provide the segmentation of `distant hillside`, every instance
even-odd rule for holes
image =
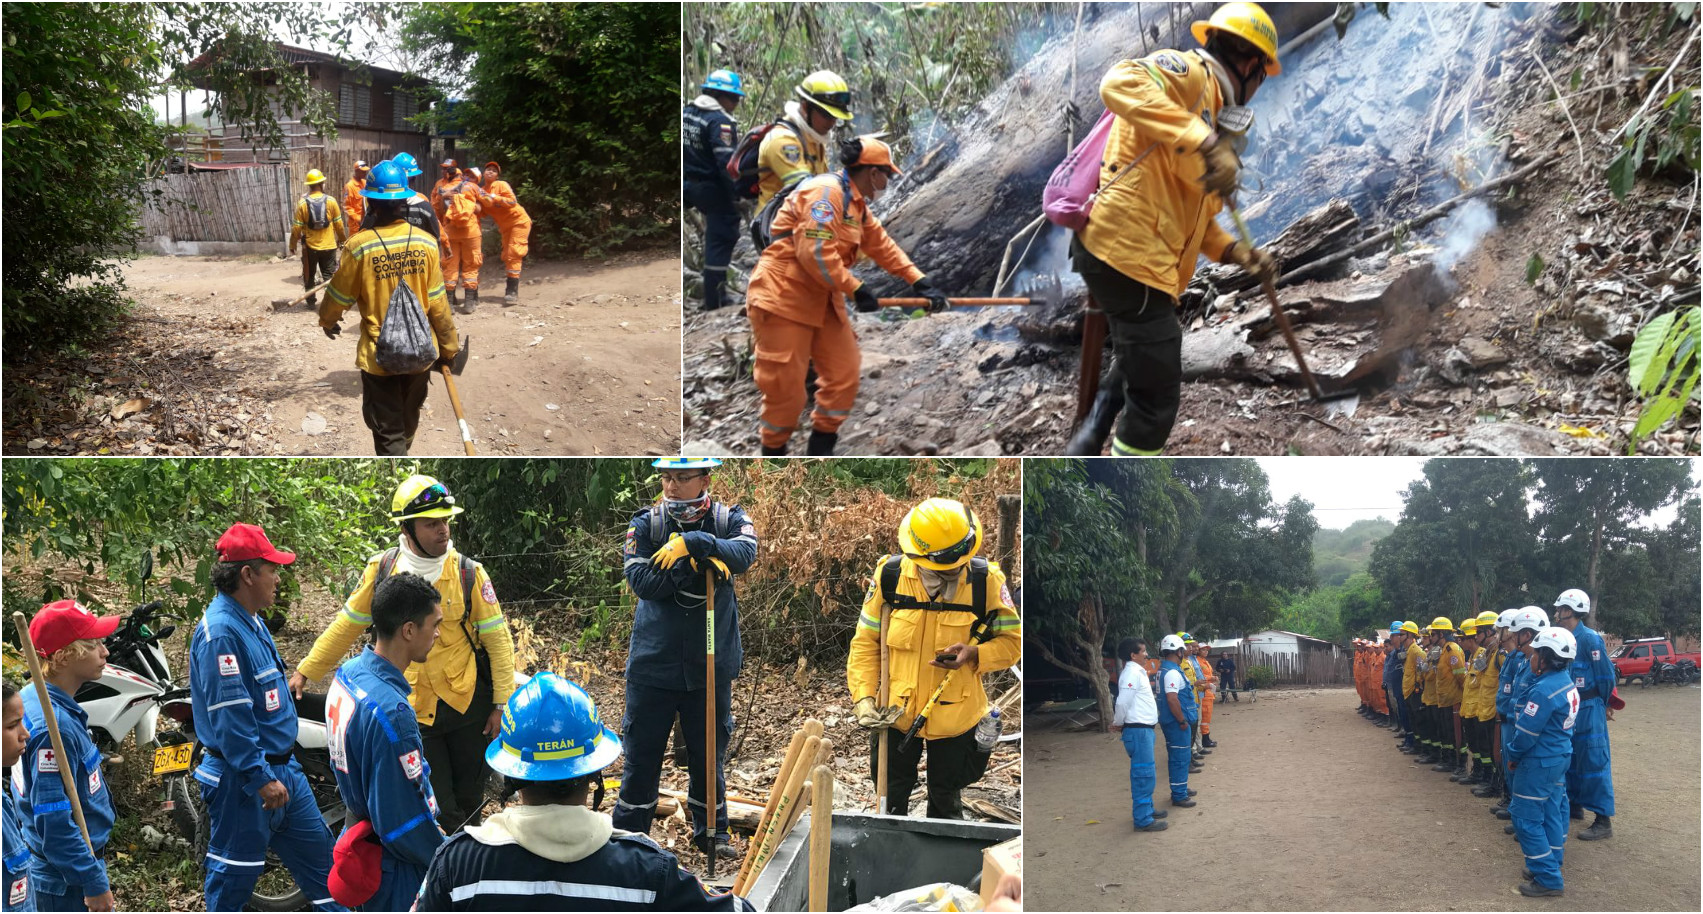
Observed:
[[[1355,522],[1345,529],[1319,529],[1313,539],[1315,581],[1318,585],[1330,587],[1341,586],[1352,574],[1367,570],[1374,543],[1392,533],[1395,523],[1382,518]]]

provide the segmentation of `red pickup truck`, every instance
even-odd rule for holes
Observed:
[[[1663,637],[1629,640],[1611,654],[1611,660],[1620,678],[1629,681],[1636,678],[1648,681],[1657,663],[1676,663],[1682,660],[1688,660],[1695,665],[1703,666],[1703,660],[1698,652],[1679,654],[1674,652],[1671,642]]]

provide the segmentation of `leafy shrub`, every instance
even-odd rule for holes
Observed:
[[[1630,437],[1628,453],[1635,455],[1640,440],[1675,419],[1698,391],[1700,360],[1699,344],[1703,329],[1703,308],[1694,308],[1670,312],[1651,320],[1635,337],[1631,351],[1628,370],[1630,384],[1645,403]]]
[[[1245,687],[1249,689],[1264,689],[1271,688],[1275,682],[1275,673],[1272,667],[1264,665],[1256,665],[1249,668],[1245,676]]]

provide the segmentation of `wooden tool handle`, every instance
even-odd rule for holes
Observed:
[[[448,366],[440,366],[441,370],[463,440],[466,456],[475,456],[470,429],[466,422],[451,370]]]
[[[817,758],[821,739],[815,736],[808,736],[798,762],[791,773],[782,797],[760,838],[759,847],[748,876],[735,890],[735,894],[746,894],[758,879],[781,841],[796,821],[798,808],[803,801],[803,786],[811,766],[810,762]]]
[[[717,855],[715,846],[718,820],[717,776],[718,772],[719,741],[716,698],[716,662],[714,566],[710,563],[705,570],[706,627],[705,634],[706,661],[705,758],[705,811],[707,834],[709,840],[707,872],[710,878],[714,879]]]
[[[949,298],[948,303],[955,307],[1020,306],[1040,305],[1042,302],[1029,298],[1013,298]],[[882,298],[877,301],[883,307],[927,307],[930,300],[923,298]]]
[[[734,884],[736,891],[747,879],[757,852],[761,836],[774,813],[791,772],[801,755],[806,739],[810,735],[805,727],[794,732],[775,781],[771,786],[761,817],[749,843]]]
[[[818,765],[812,773],[811,828],[809,839],[809,912],[828,912],[827,899],[833,816],[834,778],[828,765]]]
[[[884,713],[890,702],[890,659],[887,641],[892,609],[883,599],[880,615],[880,626],[878,635],[879,655],[878,709]],[[882,728],[877,739],[877,753],[875,777],[876,814],[885,814],[889,774],[888,756],[891,726]]]
[[[95,853],[85,819],[77,783],[71,772],[70,761],[66,755],[56,717],[57,713],[51,701],[39,657],[34,646],[25,617],[21,612],[14,612],[13,618],[36,691],[54,755],[55,762],[76,823],[91,853]]]

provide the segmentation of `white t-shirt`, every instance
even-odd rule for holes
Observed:
[[[1126,661],[1119,678],[1119,686],[1114,716],[1115,721],[1125,725],[1132,724],[1157,725],[1157,707],[1147,671],[1134,661]]]
[[[1161,671],[1162,680],[1161,681],[1163,690],[1166,694],[1181,693],[1189,690],[1190,688],[1180,669],[1170,669]]]

